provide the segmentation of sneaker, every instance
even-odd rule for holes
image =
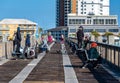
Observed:
[[[94,69],[98,69],[100,66],[101,65],[96,65],[98,66],[94,67]]]
[[[87,68],[83,66],[82,69],[83,69]]]
[[[79,48],[76,50],[81,50],[82,52],[83,48]]]

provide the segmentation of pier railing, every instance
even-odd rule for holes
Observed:
[[[0,42],[0,60],[3,59],[8,59],[12,58],[13,46],[13,41],[8,41],[4,42]],[[31,36],[30,40],[31,42],[31,46],[34,46],[36,44],[36,40],[35,40],[34,36]],[[21,45],[22,48],[26,47],[25,46],[25,38],[22,38]]]
[[[101,43],[97,42],[98,46],[97,47],[98,51],[102,54],[101,56],[103,60],[102,63],[105,64],[109,65],[111,68],[115,69],[120,70],[120,47],[118,46],[110,45],[103,43]],[[77,42],[76,38],[69,38],[68,41],[73,42],[75,44],[77,44]],[[90,47],[90,43],[93,41],[90,41],[89,45],[88,43],[88,49]]]

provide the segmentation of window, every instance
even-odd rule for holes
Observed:
[[[75,24],[75,19],[72,19],[72,24]]]
[[[84,29],[84,32],[92,32],[94,30],[92,29]]]
[[[106,23],[104,24],[109,24],[109,20],[107,19],[106,18]]]
[[[72,21],[73,20],[69,19],[69,24],[72,24]]]
[[[106,32],[106,29],[97,29],[94,31],[101,32]]]
[[[81,24],[81,19],[78,19],[78,24]]]
[[[104,19],[99,19],[99,24],[104,24]]]
[[[116,29],[109,29],[109,32],[118,32],[120,30]]]
[[[71,34],[72,33],[75,33],[76,31],[76,29],[70,29]]]
[[[87,20],[87,24],[91,24],[91,20],[89,20],[91,19]]]
[[[117,22],[115,18],[113,22],[115,24],[117,24]]]
[[[85,19],[82,19],[82,24],[85,24]]]
[[[76,19],[76,24],[79,24],[79,21],[80,20]]]
[[[98,24],[98,19],[93,19],[93,24]]]

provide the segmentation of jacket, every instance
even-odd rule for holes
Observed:
[[[21,40],[20,28],[18,26],[16,34],[16,38],[17,42],[21,42],[22,38]]]
[[[99,56],[99,54],[96,48],[90,48],[88,52],[89,59],[97,59]]]
[[[30,47],[30,36],[31,35],[27,34],[26,41],[25,40],[25,45]]]
[[[77,39],[81,41],[83,39],[84,35],[83,30],[79,30],[77,33]]]

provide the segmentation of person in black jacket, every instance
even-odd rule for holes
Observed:
[[[16,50],[16,52],[20,53],[21,40],[21,39],[20,26],[19,28],[18,26],[16,34],[16,39],[15,40],[17,45]]]
[[[78,44],[78,48],[81,48],[82,46],[82,44],[84,36],[83,28],[84,27],[80,26],[78,31],[77,32],[77,36]]]

